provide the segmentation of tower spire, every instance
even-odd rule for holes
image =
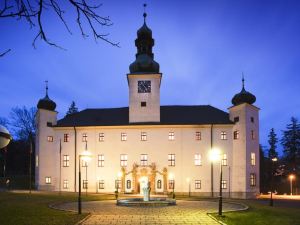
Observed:
[[[48,80],[45,81],[46,87],[46,97],[48,97]]]
[[[242,71],[242,88],[244,89],[245,88],[245,84],[244,73]]]
[[[147,15],[146,10],[147,4],[145,3],[143,4],[144,10],[143,16],[144,18],[144,23],[146,23],[146,19]]]

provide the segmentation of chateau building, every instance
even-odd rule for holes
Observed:
[[[137,48],[136,60],[129,66],[127,77],[129,92],[129,106],[121,108],[86,109],[57,120],[56,103],[48,97],[48,86],[46,90],[46,96],[38,101],[36,120],[37,124],[36,147],[36,185],[39,190],[63,191],[78,192],[78,172],[80,163],[82,174],[82,188],[90,193],[113,192],[118,188],[122,193],[140,193],[144,184],[150,181],[151,193],[166,193],[174,191],[179,194],[187,194],[209,196],[218,196],[220,184],[220,163],[223,173],[221,184],[224,196],[243,198],[253,197],[259,193],[259,108],[253,105],[256,100],[255,96],[245,90],[243,81],[242,90],[232,98],[232,104],[226,112],[209,105],[181,106],[160,106],[160,91],[162,76],[158,63],[154,61],[152,32],[146,23],[146,14],[144,14],[144,23],[137,33],[137,38],[134,43]],[[209,158],[209,153],[218,148],[220,152],[220,161],[212,162]],[[91,156],[90,161],[81,161],[80,155],[88,151]]]

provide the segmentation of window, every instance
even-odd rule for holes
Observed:
[[[63,189],[68,189],[69,188],[69,184],[68,180],[63,180]]]
[[[194,157],[194,162],[195,166],[201,166],[202,165],[202,161],[201,154],[195,154]]]
[[[99,189],[104,189],[104,180],[99,180]]]
[[[141,141],[147,141],[147,133],[145,132],[141,132]]]
[[[227,166],[228,165],[227,162],[227,154],[223,154],[222,161],[222,166]]]
[[[127,139],[127,134],[125,133],[121,133],[121,141],[126,141]]]
[[[99,142],[103,142],[104,140],[104,133],[99,133]]]
[[[221,140],[227,140],[227,135],[225,131],[222,131],[221,134]]]
[[[104,156],[105,155],[102,154],[98,155],[98,167],[104,167]]]
[[[69,134],[64,134],[64,142],[69,142]]]
[[[83,189],[88,189],[88,180],[83,180]]]
[[[174,189],[175,187],[175,181],[173,180],[169,180],[169,189]]]
[[[117,189],[121,189],[121,180],[115,180],[115,188]]]
[[[129,189],[131,189],[131,180],[127,180],[126,184],[126,188]]]
[[[70,160],[69,155],[63,155],[63,167],[69,167],[69,162]]]
[[[250,175],[250,186],[256,186],[256,174],[252,173]]]
[[[51,184],[51,177],[45,177],[45,183],[47,184]]]
[[[255,134],[254,130],[251,130],[251,139],[254,140],[255,138]]]
[[[195,189],[201,189],[201,180],[195,180]]]
[[[148,155],[146,154],[141,154],[140,159],[140,165],[143,166],[147,166],[148,164]]]
[[[88,137],[86,133],[83,133],[82,136],[82,142],[87,142],[88,140],[87,139]]]
[[[146,107],[146,102],[141,102],[141,107]]]
[[[47,136],[47,141],[49,142],[53,142],[53,136]]]
[[[47,127],[52,127],[52,122],[47,122]]]
[[[157,189],[161,189],[162,187],[162,181],[161,180],[157,180]]]
[[[239,117],[234,117],[234,121],[235,123],[239,122]]]
[[[255,166],[256,162],[255,161],[255,153],[251,153],[251,165],[254,166]]]
[[[175,138],[174,132],[169,132],[169,140],[173,141]]]
[[[221,185],[222,189],[227,189],[227,180],[222,180]]]
[[[120,164],[122,167],[126,167],[127,165],[127,161],[128,159],[127,154],[121,154],[120,157]]]
[[[254,117],[251,117],[250,120],[253,124],[254,122]]]
[[[38,167],[39,165],[39,159],[38,155],[36,155],[35,160],[35,166]]]
[[[195,138],[197,141],[201,140],[201,132],[196,132],[195,134]]]
[[[175,154],[168,154],[168,166],[175,166]]]
[[[234,140],[240,139],[239,138],[239,131],[235,130],[237,131],[234,131],[233,136]]]

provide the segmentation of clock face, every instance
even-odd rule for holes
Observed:
[[[138,81],[138,93],[150,93],[151,91],[151,81],[149,80],[145,80],[143,81]]]

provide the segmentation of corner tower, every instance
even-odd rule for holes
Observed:
[[[233,127],[233,151],[232,172],[232,197],[241,198],[251,198],[258,194],[259,194],[259,108],[258,108],[252,104],[256,102],[256,96],[245,90],[244,77],[242,80],[242,90],[232,98],[232,102],[233,106],[229,108],[230,119],[235,123]]]
[[[147,26],[146,21],[147,14],[144,12],[143,16],[144,20],[143,26],[137,31],[137,38],[135,41],[135,45],[137,48],[136,60],[129,66],[130,73],[127,74],[127,78],[129,87],[129,123],[155,122],[160,122],[160,87],[162,74],[159,71],[159,65],[154,59],[154,54],[152,53],[152,49],[154,45],[154,40],[152,37],[152,33],[151,29]]]

